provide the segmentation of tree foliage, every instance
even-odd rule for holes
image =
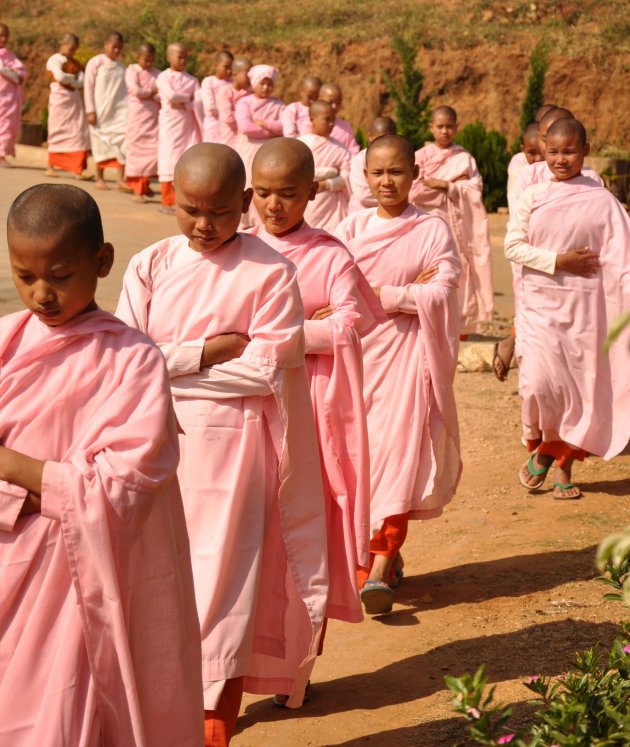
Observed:
[[[528,125],[534,121],[536,113],[544,102],[544,90],[545,78],[549,63],[548,42],[543,38],[535,46],[530,57],[529,74],[525,98],[522,105],[519,124],[521,134]],[[511,151],[514,155],[520,149],[521,141],[520,137],[512,144]]]
[[[498,207],[507,205],[506,173],[510,157],[507,148],[507,139],[503,134],[493,129],[487,131],[478,119],[475,123],[466,125],[456,136],[455,142],[468,150],[475,159],[483,180],[484,188],[483,201],[488,212],[495,212]]]

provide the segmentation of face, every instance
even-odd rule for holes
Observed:
[[[223,80],[231,77],[232,73],[232,59],[225,57],[227,58],[221,58],[216,64],[215,69],[215,73],[216,77]]]
[[[76,52],[78,48],[77,44],[73,42],[68,42],[60,45],[60,53],[69,58],[72,58]]]
[[[527,138],[521,146],[521,151],[525,154],[528,164],[542,161],[543,159],[538,148],[538,140],[536,136],[535,138]]]
[[[547,138],[546,161],[557,180],[561,181],[569,179],[580,174],[584,160],[590,149],[589,144],[581,145],[578,135],[553,135]]]
[[[153,67],[155,59],[155,55],[147,52],[148,53],[142,53],[137,56],[137,61],[140,66],[145,70],[149,70]]]
[[[188,58],[188,51],[183,47],[174,47],[167,56],[167,60],[172,70],[180,72],[184,70],[187,64]]]
[[[111,59],[115,60],[121,55],[124,43],[114,38],[106,41],[104,45],[104,51],[106,55]]]
[[[234,236],[238,228],[241,214],[248,209],[251,198],[251,190],[240,191],[228,187],[219,181],[212,183],[189,179],[185,176],[179,176],[175,185],[176,215],[181,232],[189,239],[189,247],[198,252],[210,252],[217,249]]]
[[[452,143],[457,131],[457,124],[448,112],[438,112],[432,119],[430,127],[432,133],[436,144],[441,148],[448,148]]]
[[[261,98],[265,98],[270,97],[274,89],[274,84],[272,78],[266,77],[259,82],[254,88],[254,93],[257,97]]]
[[[0,48],[4,48],[7,44],[9,39],[9,31],[7,27],[0,26]]]
[[[251,85],[248,76],[248,72],[244,70],[241,71],[236,72],[233,79],[236,88],[241,89],[247,88]]]
[[[283,236],[298,228],[302,224],[304,212],[309,201],[314,199],[317,193],[317,183],[305,181],[299,170],[288,167],[279,167],[274,164],[268,165],[264,164],[256,166],[252,176],[254,205],[268,233],[278,236]]]
[[[316,84],[310,83],[301,88],[300,95],[301,96],[300,100],[303,105],[309,107],[318,98],[319,92],[319,88]]]
[[[325,110],[319,113],[315,116],[311,118],[312,128],[312,133],[320,136],[327,137],[331,134],[335,124],[335,115],[331,108],[330,110]]]
[[[335,114],[336,115],[341,108],[342,102],[342,96],[341,92],[337,91],[329,91],[325,90],[321,92],[319,98],[324,101],[330,103],[332,107]]]
[[[58,235],[46,238],[27,236],[9,228],[9,251],[14,283],[22,302],[45,324],[52,327],[61,325],[82,314],[97,309],[94,297],[98,279],[108,275],[113,262],[113,249],[111,244],[103,244],[97,252],[80,244],[75,237],[62,230]]]
[[[381,206],[388,208],[399,206],[407,207],[408,195],[413,182],[418,177],[418,165],[411,166],[400,148],[388,145],[372,150],[369,155],[369,160],[365,172],[370,190]]]

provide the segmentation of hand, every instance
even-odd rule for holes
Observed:
[[[97,117],[95,112],[90,112],[88,113],[87,114],[87,120],[89,125],[94,126],[95,126],[97,121]]]
[[[186,108],[186,103],[182,102],[177,103],[172,101],[171,105],[173,109],[178,110],[185,110]]]
[[[317,310],[312,314],[311,320],[322,320],[327,318],[333,314],[335,310],[334,306],[327,306]]]
[[[444,180],[430,177],[430,178],[425,179],[425,185],[431,189],[444,190],[448,190],[449,182]]]
[[[209,366],[225,362],[240,357],[247,346],[250,339],[248,336],[237,333],[225,333],[206,340],[204,344],[204,348],[201,360],[201,367]]]
[[[41,498],[33,493],[28,492],[18,516],[26,516],[31,515],[37,513],[41,513]]]
[[[263,120],[258,119],[254,119],[253,122],[256,126],[261,127],[259,128],[267,129],[265,125],[265,121]]]
[[[586,247],[578,250],[572,250],[558,255],[556,261],[556,269],[561,270],[584,277],[590,277],[596,274],[600,266],[599,255],[590,252],[590,248]]]
[[[318,182],[317,194],[318,193],[320,193],[324,191],[328,190],[328,186],[326,180],[322,180]]]
[[[381,289],[380,288],[372,287],[372,291],[375,293],[376,297],[380,300]]]
[[[412,282],[412,284],[424,284],[428,283],[431,279],[437,275],[439,271],[439,267],[434,267],[422,270],[418,275]]]

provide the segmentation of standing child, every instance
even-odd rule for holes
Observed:
[[[128,122],[125,146],[126,150],[126,178],[128,187],[134,191],[134,202],[145,202],[145,196],[154,196],[150,186],[150,178],[157,176],[159,98],[157,86],[157,81],[160,71],[154,65],[156,51],[153,44],[145,42],[139,45],[137,55],[137,63],[128,66],[125,76],[125,81],[128,94]]]
[[[286,106],[281,115],[283,137],[297,137],[311,132],[310,107],[318,98],[322,82],[317,76],[307,76],[302,81],[300,88],[300,99]]]
[[[335,125],[331,134],[334,138],[342,143],[349,151],[351,155],[356,155],[360,150],[359,146],[354,137],[354,133],[350,124],[337,115],[342,108],[342,92],[340,87],[334,83],[327,83],[321,86],[319,97],[321,100],[330,103],[335,114]]]
[[[55,169],[58,168],[75,174],[79,180],[90,180],[94,177],[85,173],[90,145],[88,126],[80,91],[84,83],[84,73],[82,65],[73,58],[79,46],[79,39],[75,34],[66,33],[61,41],[58,53],[54,54],[47,60],[46,71],[51,79],[48,106],[48,165],[47,176],[57,176]]]
[[[218,96],[221,89],[232,84],[233,63],[234,59],[233,54],[226,49],[218,53],[215,59],[215,75],[206,76],[201,82],[200,93],[203,110],[203,119],[202,138],[204,142],[220,142]]]
[[[0,23],[0,167],[11,167],[6,156],[15,156],[15,145],[19,132],[21,117],[23,94],[22,85],[26,77],[26,71],[21,61],[11,52],[6,48],[9,38],[9,29],[6,24]]]
[[[251,198],[241,160],[229,146],[202,143],[188,150],[177,164],[174,181],[179,225],[183,233],[155,244],[134,256],[126,273],[117,314],[155,339],[166,356],[177,418],[181,427],[179,473],[189,532],[201,635],[207,745],[227,745],[236,721],[244,684],[251,692],[290,693],[290,706],[300,706],[319,642],[327,596],[325,517],[316,436],[304,363],[303,313],[294,266],[257,238],[237,233],[239,219]],[[299,666],[278,679],[266,670],[263,653],[281,662],[289,657],[293,646],[306,653]],[[301,600],[299,613],[309,624],[295,631],[286,620],[288,598],[297,595]]]
[[[351,193],[349,203],[349,213],[365,208],[378,206],[378,201],[372,194],[369,188],[366,175],[366,148],[351,157],[349,182]],[[367,131],[368,145],[379,137],[388,134],[396,134],[396,123],[389,117],[376,117],[370,124]]]
[[[630,439],[630,381],[624,373],[627,369],[627,335],[613,343],[608,352],[603,352],[606,333],[618,314],[630,308],[630,219],[612,194],[582,173],[583,161],[589,150],[584,127],[577,120],[564,118],[549,127],[546,138],[546,160],[553,178],[526,188],[519,200],[506,239],[506,257],[523,265],[520,305],[519,348],[522,357],[519,381],[524,434],[531,456],[519,472],[519,481],[529,489],[541,488],[552,463],[556,461],[553,495],[555,499],[577,499],[582,492],[571,480],[573,462],[594,454],[608,460],[622,451]]]
[[[110,32],[104,43],[103,53],[91,58],[86,65],[84,83],[84,97],[90,136],[92,154],[96,164],[96,178],[95,187],[102,190],[108,189],[104,179],[104,168],[117,168],[117,189],[128,193],[129,189],[124,180],[124,143],[127,125],[127,93],[125,85],[125,67],[119,60],[123,47],[123,36],[117,32]]]
[[[237,57],[232,64],[233,78],[231,84],[220,88],[217,94],[217,106],[219,122],[219,129],[218,142],[236,149],[238,138],[238,132],[235,114],[236,103],[245,96],[252,93],[248,73],[252,66],[251,61],[245,57]]]
[[[335,115],[331,105],[323,101],[316,101],[310,106],[311,133],[300,136],[300,140],[306,144],[312,152],[315,164],[315,179],[318,183],[317,194],[314,200],[307,204],[304,217],[307,222],[314,227],[333,232],[348,213],[349,190],[348,181],[350,169],[350,155],[346,147],[330,136],[334,127]]]
[[[180,156],[191,146],[201,141],[201,111],[197,99],[199,84],[197,78],[185,72],[188,56],[187,48],[182,43],[173,43],[167,47],[167,58],[169,68],[160,73],[157,79],[157,87],[160,100],[160,108],[158,124],[158,175],[161,186],[161,203],[160,212],[175,215],[175,197],[173,187],[174,168]]]
[[[443,218],[449,225],[462,267],[458,290],[460,313],[460,333],[464,340],[468,333],[478,332],[481,322],[491,321],[493,316],[493,286],[490,241],[487,215],[482,198],[483,188],[482,179],[474,159],[464,148],[453,143],[457,130],[457,118],[455,110],[448,106],[439,106],[432,112],[431,131],[436,141],[427,144],[416,152],[416,162],[419,167],[419,176],[414,186],[411,199],[415,206]]]
[[[326,616],[351,622],[360,622],[363,617],[356,585],[356,572],[369,564],[369,452],[362,391],[361,336],[371,330],[384,315],[376,298],[345,247],[325,231],[311,227],[304,219],[306,207],[316,194],[315,169],[312,154],[305,144],[296,139],[278,138],[264,144],[255,156],[252,179],[255,205],[263,224],[251,231],[296,265],[299,288],[305,309],[304,325],[307,369],[318,437],[324,482],[330,586]],[[281,662],[284,667],[296,669],[308,651],[293,647],[293,661]],[[274,701],[278,705],[284,704],[288,696],[278,693]],[[275,661],[266,656],[270,667]],[[302,627],[309,622],[302,617]],[[296,632],[297,619],[291,629]]]
[[[202,703],[199,631],[184,514],[176,476],[178,460],[177,426],[169,396],[168,377],[161,353],[146,337],[97,307],[94,297],[98,279],[110,273],[114,248],[104,241],[100,216],[94,199],[75,186],[40,184],[22,193],[12,205],[8,220],[8,244],[14,283],[27,309],[0,319],[0,405],[3,415],[0,431],[0,630],[0,743],[14,747],[41,745],[129,745],[167,747],[177,744],[198,747],[202,744]]]
[[[441,218],[427,214],[409,205],[409,193],[418,172],[411,143],[397,135],[386,135],[370,143],[367,154],[367,178],[379,207],[353,213],[339,226],[336,235],[346,243],[389,317],[363,339],[364,369],[364,390],[370,447],[372,562],[370,573],[361,575],[361,596],[369,614],[388,612],[392,607],[393,593],[389,585],[393,568],[402,566],[399,554],[406,535],[409,519],[427,519],[439,516],[454,494],[461,472],[457,415],[452,383],[457,359],[458,339],[457,283],[461,267],[446,224]]]

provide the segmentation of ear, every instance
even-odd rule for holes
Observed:
[[[417,164],[414,164],[413,173],[413,179],[415,180],[418,178],[419,174],[419,164],[415,163]]]
[[[104,242],[96,253],[97,271],[98,278],[103,278],[108,276],[113,265],[114,259],[114,249],[112,244],[108,242]]]
[[[525,151],[525,147],[522,143],[520,146],[520,151],[524,153]]]
[[[587,142],[585,145],[584,150],[584,155],[585,157],[589,155],[590,151],[590,143]]]
[[[309,201],[311,201],[315,199],[318,193],[319,183],[318,181],[314,181],[311,186],[311,188],[309,194]]]
[[[243,200],[241,213],[245,214],[248,210],[253,196],[253,188],[246,188],[243,193]]]

